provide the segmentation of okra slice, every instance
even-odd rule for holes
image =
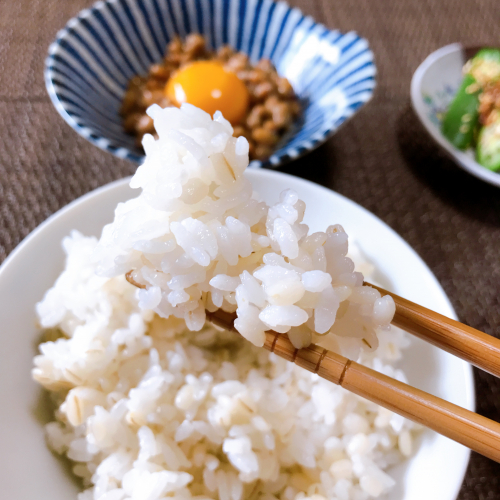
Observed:
[[[495,120],[491,123],[483,127],[479,133],[478,142],[476,149],[476,158],[479,163],[486,168],[493,171],[497,171],[500,170],[500,111],[497,111]]]
[[[481,87],[472,75],[466,74],[458,91],[447,110],[442,122],[442,134],[457,148],[464,150],[471,146],[474,138],[474,130],[478,121],[479,94],[481,93]]]
[[[500,78],[500,49],[492,48],[484,48],[479,51],[471,60],[467,62],[464,68],[465,72],[473,76],[478,83],[482,87],[488,83],[497,79]]]

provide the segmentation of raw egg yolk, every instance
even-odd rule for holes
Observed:
[[[249,93],[244,83],[233,73],[225,70],[219,62],[213,61],[198,61],[192,63],[176,72],[168,81],[165,90],[167,96],[174,105],[178,106],[186,102],[202,109],[212,116],[218,109],[232,125],[239,123],[245,117],[249,102]]]

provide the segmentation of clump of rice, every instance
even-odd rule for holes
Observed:
[[[236,330],[258,347],[263,345],[267,329],[287,334],[296,348],[305,347],[327,333],[327,346],[355,358],[361,347],[374,350],[377,346],[377,332],[387,330],[395,310],[393,299],[363,285],[363,275],[355,271],[353,261],[348,257],[348,237],[341,225],[332,225],[324,231],[311,234],[303,221],[305,203],[291,190],[283,190],[277,204],[270,206],[261,201],[244,175],[248,162],[248,143],[244,137],[234,138],[232,126],[217,112],[213,119],[206,113],[190,105],[183,105],[181,109],[151,106],[147,112],[153,119],[159,139],[146,135],[143,141],[146,157],[131,181],[132,188],[142,188],[139,197],[118,205],[113,222],[105,227],[93,257],[99,262],[98,274],[111,278],[129,273],[133,281],[143,288],[139,293],[139,308],[152,310],[162,317],[183,319],[190,330],[200,331],[205,324],[206,310],[213,312],[219,308],[237,313]]]
[[[204,500],[363,500],[380,497],[395,484],[386,469],[411,454],[414,424],[245,341],[237,335],[206,325],[196,332],[186,332],[185,322],[170,314],[168,320],[139,305],[147,299],[121,275],[110,278],[96,276],[92,257],[98,241],[74,232],[62,242],[67,256],[65,270],[36,308],[42,327],[59,330],[59,339],[42,343],[32,376],[52,393],[57,406],[55,421],[46,426],[49,447],[73,461],[73,473],[83,478],[85,488],[78,500],[164,500],[168,498]],[[405,376],[394,366],[407,342],[406,333],[395,329],[380,332],[378,352],[362,352],[361,362],[404,382]],[[288,269],[280,260],[280,268]]]

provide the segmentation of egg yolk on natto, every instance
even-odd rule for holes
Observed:
[[[200,108],[212,116],[218,109],[232,125],[239,123],[245,117],[249,103],[249,93],[244,83],[233,73],[224,69],[221,63],[214,61],[196,61],[177,71],[169,80],[166,85],[165,90],[167,96],[174,105],[179,106],[183,103],[188,103]]]

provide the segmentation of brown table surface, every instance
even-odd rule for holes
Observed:
[[[378,83],[374,98],[327,143],[308,156],[283,167],[282,171],[306,178],[335,190],[367,208],[387,223],[412,245],[434,272],[450,298],[461,320],[492,335],[500,335],[500,189],[488,185],[460,170],[437,149],[420,125],[410,107],[409,94],[411,76],[426,55],[445,44],[458,41],[471,45],[499,45],[500,2],[496,0],[295,0],[290,2],[328,26],[342,30],[355,30],[370,41],[378,69]],[[78,136],[55,111],[46,93],[43,78],[43,64],[48,45],[70,17],[93,2],[86,0],[0,0],[0,262],[31,231],[47,217],[74,199],[99,186],[134,172],[134,165],[101,151]],[[500,499],[500,465],[473,453],[459,499]],[[500,381],[475,370],[478,413],[500,421]]]

